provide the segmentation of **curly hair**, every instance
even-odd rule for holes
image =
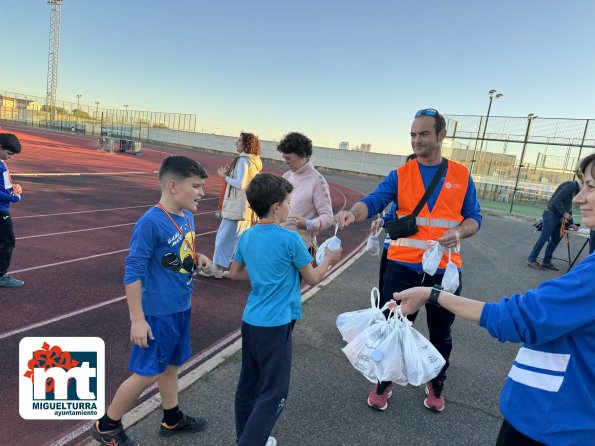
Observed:
[[[242,142],[244,149],[244,153],[249,154],[256,155],[260,155],[261,150],[260,143],[258,137],[251,133],[242,132],[240,134],[240,138]]]
[[[293,132],[286,135],[279,143],[277,147],[277,150],[282,153],[285,154],[295,153],[297,156],[302,157],[310,158],[312,154],[312,142],[309,138],[302,134],[297,132]]]

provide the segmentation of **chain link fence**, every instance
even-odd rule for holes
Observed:
[[[535,116],[519,117],[460,115],[447,115],[447,137],[442,148],[446,157],[463,164],[469,169],[476,184],[482,206],[521,215],[540,216],[547,202],[559,184],[576,178],[576,170],[581,159],[595,151],[595,121],[588,119],[539,118]]]
[[[111,109],[99,107],[98,101],[92,106],[73,102],[57,101],[53,113],[48,106],[44,105],[46,98],[4,91],[0,91],[0,120],[18,122],[27,125],[96,136],[112,136],[130,139],[140,140],[144,129],[145,134],[148,128],[163,129],[169,129],[177,131],[196,131],[196,115],[133,110],[127,109]]]

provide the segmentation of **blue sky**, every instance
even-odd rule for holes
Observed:
[[[264,139],[278,139],[290,131],[303,131],[318,145],[337,147],[340,141],[348,141],[352,146],[371,142],[374,151],[400,153],[409,152],[408,135],[413,114],[419,108],[434,107],[447,114],[486,114],[489,90],[495,88],[505,96],[493,104],[492,115],[525,116],[531,112],[543,117],[595,118],[595,67],[593,22],[595,3],[589,0],[558,1],[546,0],[457,1],[339,0],[255,0],[251,1],[173,0],[165,3],[152,0],[64,0],[57,99],[76,102],[76,94],[82,94],[81,104],[93,105],[97,99],[104,107],[173,112],[197,114],[197,131],[233,134],[250,130]],[[0,75],[0,90],[45,96],[48,42],[50,9],[45,0],[0,0],[2,27]]]

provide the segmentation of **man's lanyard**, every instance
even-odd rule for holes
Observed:
[[[156,207],[158,207],[164,212],[174,225],[182,237],[183,240],[186,244],[190,250],[192,254],[192,258],[195,265],[197,264],[196,250],[195,243],[195,238],[193,230],[192,232],[192,227],[190,221],[186,216],[186,220],[190,231],[191,242],[187,240],[185,235],[181,228],[178,225],[171,216],[169,212],[160,204],[162,203],[157,203]]]

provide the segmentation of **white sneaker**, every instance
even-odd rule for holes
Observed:
[[[270,436],[267,441],[266,445],[264,446],[275,446],[277,445],[277,441],[274,437]]]

